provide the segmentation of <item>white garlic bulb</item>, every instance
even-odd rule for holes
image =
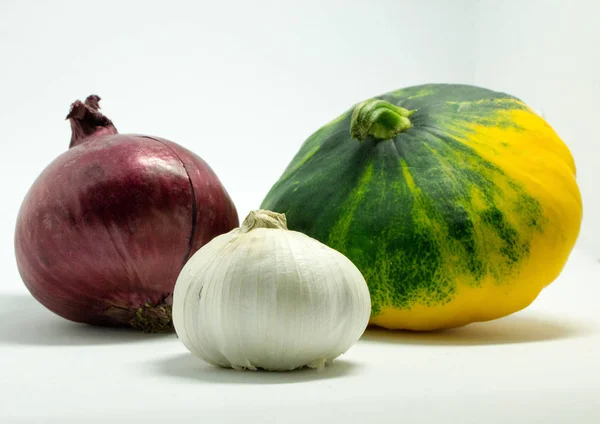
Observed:
[[[287,230],[285,215],[263,210],[250,212],[242,226],[215,238],[194,254],[183,268],[175,285],[173,301],[173,318],[175,329],[181,341],[193,354],[214,365],[239,369],[283,371],[307,366],[320,369],[354,345],[365,331],[370,317],[371,303],[367,285],[361,273],[347,257],[303,233]]]

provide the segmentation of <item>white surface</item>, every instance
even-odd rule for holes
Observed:
[[[600,180],[600,144],[598,140],[598,100],[600,96],[600,31],[597,24],[600,13],[600,2],[596,0],[507,0],[503,1],[483,0],[477,2],[475,68],[473,83],[516,95],[536,109],[541,110],[545,119],[550,123],[572,151],[578,168],[578,182],[583,196],[584,216],[581,234],[578,245],[600,259],[600,200],[597,185]]]
[[[593,29],[599,11],[597,2],[529,1],[397,1],[359,2],[322,0],[285,2],[104,1],[100,2],[3,0],[0,4],[0,101],[2,207],[0,211],[0,264],[4,273],[0,286],[0,423],[42,423],[172,422],[215,423],[236,421],[248,423],[363,422],[434,423],[600,423],[600,335],[598,248],[600,242],[599,203],[592,186],[597,179],[596,105],[599,93],[598,31]],[[573,256],[565,273],[530,308],[509,318],[439,334],[369,333],[323,375],[310,371],[287,374],[243,373],[216,369],[193,359],[174,336],[152,337],[70,324],[46,311],[27,294],[16,270],[13,248],[14,221],[23,195],[44,166],[67,148],[70,135],[65,116],[71,102],[94,92],[102,97],[103,110],[122,132],[137,132],[169,138],[195,151],[213,167],[231,194],[241,216],[257,206],[307,136],[358,100],[402,86],[434,81],[476,83],[511,92],[540,109],[568,143],[576,156],[585,202],[586,220],[580,248],[588,253]]]
[[[2,359],[0,423],[120,423],[133,422],[156,423],[339,423],[354,422],[530,424],[550,424],[557,423],[598,424],[600,420],[600,322],[597,305],[600,297],[600,267],[584,256],[574,254],[560,279],[546,289],[530,308],[506,318],[440,333],[420,334],[368,331],[358,343],[322,373],[310,370],[287,373],[245,372],[215,368],[191,356],[175,336],[148,336],[136,333],[113,331],[69,323],[48,312],[23,292],[0,295],[0,355]]]

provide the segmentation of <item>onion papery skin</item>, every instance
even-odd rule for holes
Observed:
[[[166,139],[134,134],[118,134],[109,120],[110,126],[103,124],[70,142],[72,146],[43,170],[25,196],[18,215],[15,234],[15,254],[20,275],[33,297],[55,314],[72,321],[96,325],[133,327],[145,332],[164,332],[173,330],[171,315],[172,294],[178,274],[191,255],[213,238],[238,226],[238,215],[232,200],[216,175],[206,162],[189,150]],[[79,122],[71,116],[71,124]]]

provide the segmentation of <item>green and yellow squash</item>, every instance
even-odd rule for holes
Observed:
[[[262,208],[286,214],[289,228],[306,233],[348,256],[362,272],[369,286],[372,300],[371,324],[393,329],[428,330],[460,326],[473,322],[495,319],[525,308],[561,273],[579,234],[582,217],[582,202],[576,179],[576,167],[570,151],[544,119],[516,97],[474,86],[446,84],[430,84],[401,89],[359,103],[309,137],[263,201]]]

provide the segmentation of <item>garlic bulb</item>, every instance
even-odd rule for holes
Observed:
[[[356,343],[366,328],[370,316],[371,304],[367,285],[361,273],[348,258],[307,235],[287,229],[285,215],[263,210],[250,212],[241,227],[215,238],[194,254],[183,268],[175,285],[173,301],[173,322],[180,340],[195,355],[214,365],[239,369],[290,370],[307,366],[321,369]]]

